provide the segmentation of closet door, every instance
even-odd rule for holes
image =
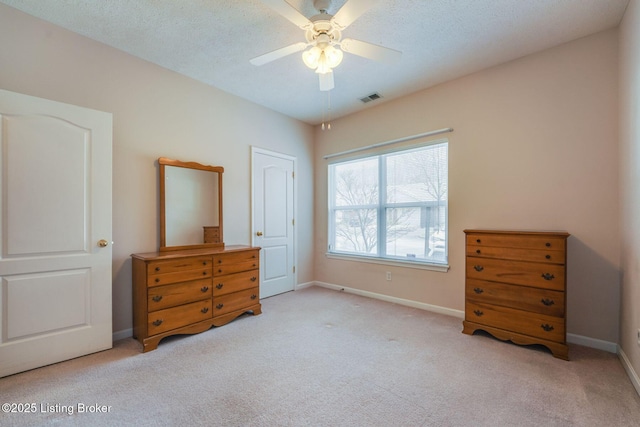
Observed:
[[[0,361],[0,377],[106,349],[112,347],[111,234],[111,200],[112,118],[110,114],[0,90]]]
[[[252,170],[253,234],[252,245],[261,247],[260,256],[260,297],[263,298],[294,290],[296,281],[294,256],[295,252],[294,219],[294,180],[295,158],[290,156],[252,147]]]

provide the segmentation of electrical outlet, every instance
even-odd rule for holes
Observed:
[[[392,280],[391,277],[391,272],[386,272],[386,279],[387,281],[391,281]]]

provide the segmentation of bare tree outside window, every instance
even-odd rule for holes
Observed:
[[[377,242],[377,205],[379,198],[379,189],[377,176],[378,170],[376,161],[368,161],[342,164],[335,167],[335,207],[349,207],[349,209],[341,209],[336,212],[335,224],[336,249],[367,254],[375,253]]]

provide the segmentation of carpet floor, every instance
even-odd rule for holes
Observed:
[[[486,334],[463,335],[461,319],[314,286],[262,300],[264,313],[258,316],[244,315],[227,325],[195,335],[173,336],[162,341],[157,350],[142,354],[140,344],[131,338],[115,342],[113,349],[0,379],[0,403],[28,404],[32,413],[0,413],[1,426],[404,426],[640,426],[640,398],[615,354],[570,344],[569,362],[553,358],[548,350],[537,346],[520,346],[499,341]]]

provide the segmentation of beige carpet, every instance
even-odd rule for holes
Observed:
[[[552,357],[545,349],[501,342],[485,335],[464,336],[460,319],[330,290],[314,287],[265,299],[261,316],[244,316],[227,325],[198,335],[173,337],[162,341],[158,349],[146,354],[140,353],[141,346],[131,338],[117,342],[112,350],[0,379],[0,402],[35,403],[36,413],[0,414],[1,426],[77,425],[84,426],[504,426],[640,426],[640,400],[616,355],[571,344],[569,363]],[[97,406],[107,406],[107,413],[88,413]]]

